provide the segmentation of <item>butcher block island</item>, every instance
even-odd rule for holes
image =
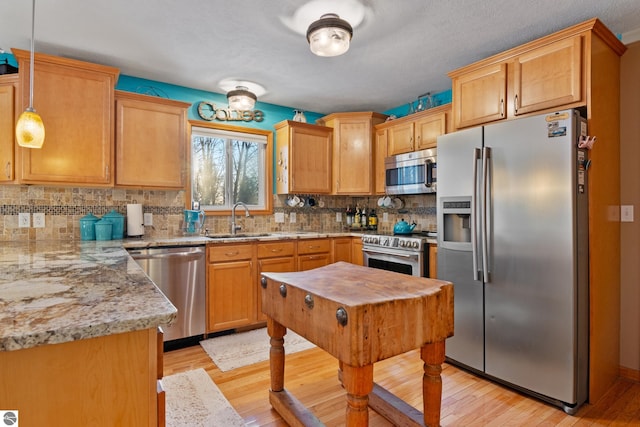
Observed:
[[[405,426],[439,426],[442,386],[440,374],[445,355],[445,339],[453,335],[453,285],[449,282],[407,275],[340,262],[323,267],[300,272],[284,273],[262,273],[262,310],[268,317],[267,323],[271,346],[270,355],[271,384],[270,403],[291,426],[324,425],[284,388],[285,338],[286,330],[291,329],[338,359],[340,367],[339,378],[347,393],[346,426],[368,426],[368,407],[372,408],[396,425]],[[424,364],[423,389],[423,414],[418,411],[373,382],[373,367],[374,363],[419,348]]]
[[[176,317],[176,309],[121,246],[123,242],[79,242],[34,241],[26,243],[4,242],[0,249],[0,409],[18,411],[20,426],[62,425],[79,426],[107,426],[122,425],[149,426],[164,425],[164,397],[159,380],[162,376],[162,340],[157,327],[170,323]]]

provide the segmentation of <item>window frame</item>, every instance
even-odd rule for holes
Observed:
[[[191,209],[192,203],[191,197],[192,191],[192,161],[192,140],[193,128],[204,128],[223,131],[265,136],[266,140],[264,163],[264,202],[264,209],[259,209],[251,208],[251,215],[269,215],[273,213],[273,132],[266,130],[236,126],[211,122],[189,120],[188,137],[189,144],[187,152],[188,162],[187,177],[185,189],[185,209]],[[206,216],[226,216],[231,215],[231,208],[225,209],[207,210],[203,208]]]

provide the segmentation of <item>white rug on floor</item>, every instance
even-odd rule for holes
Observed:
[[[224,372],[270,359],[269,358],[270,340],[266,328],[262,328],[246,332],[237,333],[208,339],[200,342],[200,344],[220,370]],[[314,344],[290,330],[287,330],[284,341],[285,354],[290,354],[315,347]]]
[[[166,395],[166,427],[208,427],[212,426],[239,427],[244,427],[245,423],[212,380],[204,369],[201,368],[164,377],[162,381]]]

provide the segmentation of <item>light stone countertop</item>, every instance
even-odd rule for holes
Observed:
[[[126,249],[174,246],[208,245],[240,242],[358,236],[363,233],[337,232],[275,232],[271,233],[240,233],[236,238],[225,235],[212,235],[208,237],[196,235],[171,238],[131,238],[103,242],[89,241],[52,241],[2,242],[0,249],[0,351],[11,351],[49,344],[53,344],[151,328],[172,323],[178,311],[129,255]],[[435,239],[426,239],[430,243],[435,243]]]
[[[178,312],[175,308],[124,249],[122,241],[95,242],[46,241],[2,242],[0,249],[0,351],[9,351],[152,328],[172,322]]]

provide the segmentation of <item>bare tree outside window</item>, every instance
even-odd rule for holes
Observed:
[[[229,209],[237,202],[243,202],[250,206],[264,208],[265,192],[265,163],[266,137],[262,141],[254,135],[235,135],[231,132],[217,132],[210,130],[203,131],[194,129],[191,141],[192,157],[191,199],[200,202],[201,209],[210,210],[224,210]]]

